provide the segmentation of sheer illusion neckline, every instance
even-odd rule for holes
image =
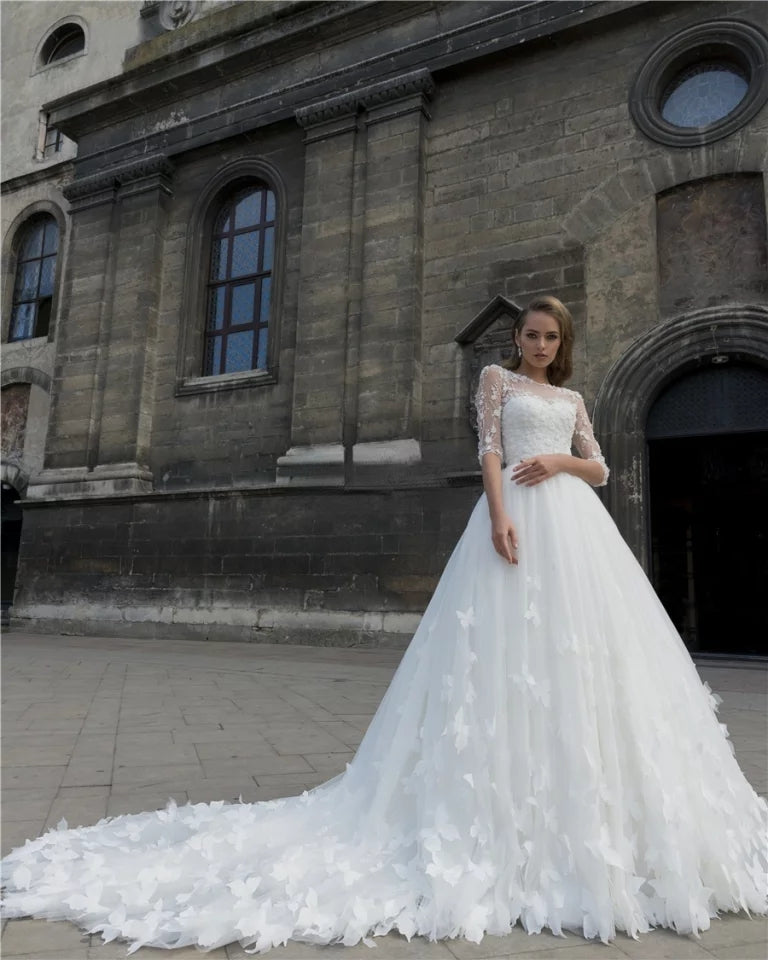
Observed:
[[[564,388],[553,384],[548,381],[538,381],[526,375],[514,370],[507,369],[506,372],[511,375],[525,380],[533,384],[544,387],[548,387],[554,390],[566,390],[569,388]]]

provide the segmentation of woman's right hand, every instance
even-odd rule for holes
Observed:
[[[512,522],[507,515],[503,514],[497,518],[492,519],[492,540],[494,548],[499,555],[513,566],[518,564],[517,552],[518,548],[518,540],[516,530]]]

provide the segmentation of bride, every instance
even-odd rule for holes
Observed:
[[[725,728],[716,718],[717,699],[700,680],[689,655],[642,571],[592,488],[606,482],[608,474],[580,395],[562,386],[571,371],[572,321],[564,305],[545,296],[524,309],[514,329],[518,353],[509,370],[493,364],[482,371],[477,397],[479,448],[485,489],[443,573],[436,591],[353,760],[342,774],[297,797],[250,804],[203,803],[105,819],[91,827],[55,830],[15,850],[3,862],[5,917],[66,918],[108,939],[123,938],[138,946],[214,948],[236,940],[259,953],[288,940],[352,944],[392,930],[433,939],[507,934],[518,921],[529,933],[573,931],[608,943],[620,929],[635,938],[657,925],[696,935],[721,911],[768,912],[766,806],[741,773]]]

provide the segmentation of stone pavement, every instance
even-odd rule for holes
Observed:
[[[252,801],[289,795],[323,782],[346,767],[384,693],[401,654],[396,651],[204,642],[157,642],[6,633],[3,643],[3,853],[65,818],[70,826],[89,824],[102,817],[164,806],[170,796],[180,803],[239,798]],[[727,913],[697,940],[658,929],[636,941],[621,935],[610,945],[588,942],[574,934],[563,940],[546,933],[529,937],[520,927],[504,938],[487,937],[478,945],[462,940],[431,942],[394,935],[376,939],[377,948],[290,944],[268,952],[268,960],[438,958],[449,960],[524,957],[534,960],[594,960],[715,957],[724,960],[756,960],[768,956],[768,921]],[[723,698],[719,718],[728,725],[743,771],[761,794],[768,789],[765,668],[722,665],[700,667],[700,673]],[[111,960],[127,956],[124,943],[104,944],[64,922],[17,920],[4,923],[1,955],[7,960]],[[138,958],[242,960],[248,955],[237,945],[204,954],[190,948],[171,952],[143,948],[132,955]]]

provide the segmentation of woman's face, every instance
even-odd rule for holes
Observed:
[[[548,313],[536,311],[528,314],[521,330],[515,334],[515,341],[522,351],[522,361],[535,369],[545,369],[555,358],[561,343],[561,335],[558,321]]]

